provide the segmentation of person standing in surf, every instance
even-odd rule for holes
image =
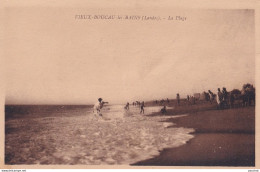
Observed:
[[[93,108],[93,112],[95,116],[101,116],[102,118],[101,109],[102,109],[104,104],[109,102],[104,102],[102,98],[99,98],[97,104],[96,102]]]
[[[144,113],[144,100],[141,104],[140,108],[141,108],[140,114],[141,113],[145,114]]]

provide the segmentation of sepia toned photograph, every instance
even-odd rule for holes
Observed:
[[[152,166],[178,166],[189,167],[193,166],[220,167],[255,167],[255,108],[256,104],[255,57],[255,9],[173,9],[169,8],[159,9],[148,9],[136,8],[132,9],[66,8],[28,7],[5,7],[5,36],[5,71],[4,140],[4,165],[60,165],[115,166],[124,165],[133,167]]]

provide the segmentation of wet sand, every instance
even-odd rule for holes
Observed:
[[[179,113],[186,113],[190,110],[189,115],[179,118],[172,118],[167,120],[175,123],[174,127],[195,128],[194,137],[187,144],[174,148],[166,149],[162,150],[159,156],[132,164],[132,165],[153,166],[255,166],[255,107],[248,107],[223,110],[214,110],[213,106],[199,105],[198,106],[177,108],[176,111],[170,111],[167,115],[175,115]],[[159,113],[155,113],[154,116],[159,115]]]

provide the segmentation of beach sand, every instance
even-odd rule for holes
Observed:
[[[216,106],[203,104],[193,106],[176,108],[175,110],[168,112],[169,116],[178,114],[179,113],[190,113],[182,118],[173,118],[167,120],[177,124],[173,126],[176,127],[195,128],[194,137],[188,143],[179,147],[161,150],[160,155],[153,158],[135,163],[132,165],[153,166],[255,166],[255,107],[248,107],[220,110],[216,110]],[[152,115],[160,115],[158,112]]]

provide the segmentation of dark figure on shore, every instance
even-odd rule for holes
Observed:
[[[180,96],[178,92],[176,96],[178,107],[180,104]]]
[[[227,108],[228,106],[228,93],[225,87],[224,86],[222,90],[223,98],[223,103],[222,104],[223,108]]]
[[[128,101],[125,107],[126,110],[129,110],[129,103]]]
[[[168,111],[166,111],[166,106],[164,105],[165,106],[161,109],[161,113],[164,114]]]
[[[157,104],[158,102],[156,99],[155,103]]]
[[[236,106],[234,105],[240,106],[241,104],[240,103],[236,104],[235,105],[236,100],[240,100],[242,98],[241,93],[241,91],[237,89],[233,89],[230,93],[230,97],[229,100],[230,104],[230,108],[234,108]]]
[[[168,98],[167,97],[167,102],[169,105],[169,101],[170,102]]]
[[[187,95],[186,103],[189,105],[190,105],[190,102],[191,96]]]
[[[206,101],[210,101],[210,97],[209,93],[208,93],[204,91],[205,99]]]
[[[141,113],[145,114],[144,113],[144,100],[141,104],[140,108],[141,108],[140,114]]]
[[[255,89],[252,84],[246,83],[248,84],[244,84],[242,88],[241,94],[243,102],[243,106],[251,106],[252,102],[253,101],[255,105]]]

